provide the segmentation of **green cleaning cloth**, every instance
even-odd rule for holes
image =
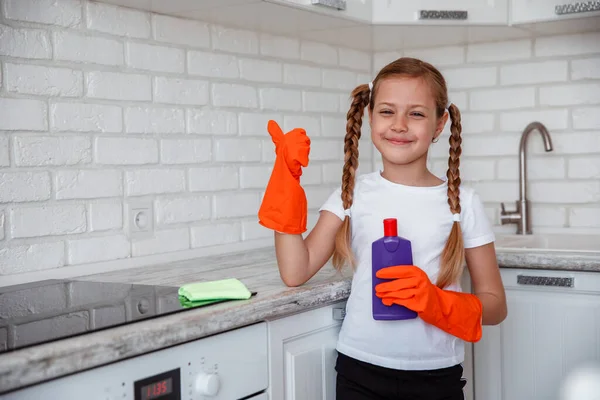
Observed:
[[[248,299],[253,295],[240,280],[233,278],[214,281],[197,282],[186,284],[180,287],[178,291],[180,304],[184,307],[195,307],[230,300],[235,300]]]

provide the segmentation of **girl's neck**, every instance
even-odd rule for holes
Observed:
[[[381,174],[383,178],[389,181],[407,186],[423,187],[436,186],[440,185],[443,181],[431,173],[426,166],[426,162],[419,162],[419,161],[408,164],[400,165],[391,163],[383,159],[383,170]]]

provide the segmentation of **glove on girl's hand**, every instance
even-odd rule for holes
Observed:
[[[307,206],[306,195],[300,184],[300,177],[302,173],[302,168],[309,164],[310,140],[304,129],[296,128],[285,134],[274,120],[270,120],[267,127],[275,146],[276,157],[273,169],[258,213],[259,223],[266,227],[283,233],[294,234],[300,234],[306,231]]]
[[[405,266],[394,266],[383,268],[375,274],[379,279],[395,279],[389,282],[380,283],[375,288],[377,297],[381,298],[384,305],[400,304],[418,313],[420,318],[444,331],[469,342],[476,342],[480,340],[482,333],[482,305],[479,299],[473,294],[443,290],[431,283],[426,273],[416,266],[409,265]]]

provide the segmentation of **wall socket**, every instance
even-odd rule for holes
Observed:
[[[128,228],[130,237],[134,239],[152,237],[154,232],[154,213],[152,200],[139,200],[128,203]]]

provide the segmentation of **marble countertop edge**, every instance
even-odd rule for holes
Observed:
[[[544,269],[551,270],[578,271],[587,272],[600,272],[600,254],[588,254],[565,252],[550,252],[544,253],[540,252],[504,251],[497,251],[497,258],[500,268]]]

